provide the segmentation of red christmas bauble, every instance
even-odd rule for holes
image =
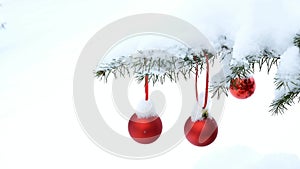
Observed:
[[[191,117],[189,117],[186,122],[184,128],[185,135],[188,141],[194,145],[197,146],[206,146],[210,144],[216,139],[218,132],[218,127],[216,121],[215,122],[214,118],[207,118],[193,122],[191,119]]]
[[[230,91],[233,96],[239,99],[245,99],[251,96],[254,92],[256,87],[254,78],[252,77],[248,78],[236,78],[231,80],[230,85]]]
[[[138,118],[138,117],[135,113],[130,119],[128,125],[128,130],[131,137],[137,142],[143,144],[148,144],[152,143],[157,140],[162,132],[162,123],[160,117],[156,116],[154,117],[142,118]]]

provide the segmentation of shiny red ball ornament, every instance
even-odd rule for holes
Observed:
[[[192,117],[189,117],[186,122],[184,128],[185,135],[188,141],[194,145],[197,146],[206,146],[210,144],[216,139],[218,132],[218,127],[216,121],[215,122],[214,118],[206,118],[193,122],[191,118]]]
[[[128,125],[128,130],[131,137],[137,142],[143,144],[148,144],[152,143],[158,139],[162,132],[162,123],[160,117],[156,116],[154,117],[142,118],[138,118],[138,117],[135,113],[130,119]]]
[[[251,96],[254,92],[256,87],[254,78],[252,77],[248,78],[236,78],[231,80],[230,85],[230,93],[235,97],[239,99],[245,99]]]

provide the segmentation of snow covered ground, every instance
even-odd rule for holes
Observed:
[[[6,23],[6,29],[0,31],[0,168],[118,168],[156,168],[170,167],[183,168],[208,168],[212,169],[225,168],[275,168],[296,169],[300,168],[300,139],[299,132],[300,108],[299,103],[292,107],[284,115],[274,116],[270,115],[268,106],[274,97],[274,91],[273,80],[276,70],[272,70],[269,76],[265,71],[253,75],[257,84],[257,88],[253,96],[246,100],[238,100],[230,96],[228,97],[222,119],[219,125],[219,135],[213,144],[204,148],[195,147],[184,141],[178,146],[166,154],[152,159],[142,160],[129,160],[116,157],[103,151],[93,144],[83,132],[76,117],[73,102],[72,83],[76,63],[82,49],[91,36],[104,26],[122,17],[140,13],[151,12],[169,14],[188,21],[196,26],[212,41],[216,40],[217,33],[225,33],[236,40],[241,47],[236,52],[236,58],[246,53],[255,52],[255,44],[265,42],[271,37],[271,42],[265,43],[283,53],[291,45],[288,39],[300,29],[300,2],[296,0],[254,0],[250,1],[220,0],[167,0],[163,1],[155,0],[148,1],[132,0],[127,1],[115,0],[110,1],[84,0],[1,0],[0,16]],[[167,105],[178,105],[167,90],[166,92]],[[127,122],[112,121],[108,121],[116,131],[120,128],[118,124]],[[113,105],[107,98],[107,107],[102,108],[110,112]],[[179,107],[169,106],[165,109],[175,113]],[[254,47],[254,49],[243,48],[248,45]],[[142,90],[142,86],[137,86],[136,90]],[[140,93],[136,93],[133,97],[138,97]]]

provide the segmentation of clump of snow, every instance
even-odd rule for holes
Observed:
[[[193,110],[191,114],[191,120],[194,122],[198,120],[201,120],[202,118],[202,108],[203,104],[202,106],[199,102],[196,102],[196,103]]]
[[[138,118],[146,118],[158,116],[155,110],[155,108],[151,100],[145,101],[147,100],[141,100],[138,105],[135,111],[136,111],[136,114]]]
[[[205,35],[217,50],[219,43],[221,43],[219,37],[224,35],[228,38],[234,40],[233,49],[233,58],[236,62],[235,64],[240,62],[243,64],[245,57],[249,55],[259,55],[261,51],[265,49],[274,50],[274,52],[280,55],[292,44],[293,37],[300,31],[300,9],[299,11],[300,1],[296,0],[287,1],[285,0],[261,0],[239,1],[232,1],[212,0],[203,2],[199,1],[197,6],[201,7],[201,11],[193,4],[187,4],[186,9],[182,11],[187,13],[185,17],[199,28],[201,32]],[[190,15],[192,13],[198,13],[194,17]]]
[[[194,122],[198,120],[199,120],[203,119],[202,114],[204,111],[208,111],[208,118],[212,118],[211,117],[209,114],[209,113],[211,109],[211,101],[210,97],[208,97],[208,101],[205,109],[203,109],[204,102],[205,98],[204,99],[204,94],[205,93],[201,92],[198,97],[198,102],[196,102],[196,103],[193,110],[191,114],[191,120]]]
[[[295,76],[300,73],[300,55],[299,48],[294,46],[289,48],[288,48],[285,53],[281,56],[280,64],[279,65],[277,74],[281,80],[296,80],[300,78],[298,77],[300,76]],[[286,76],[288,75],[293,75],[291,76]]]
[[[234,44],[234,41],[224,36],[220,36],[217,40],[213,42],[213,46],[214,46],[216,51],[218,52],[218,56],[220,57],[222,65],[222,71],[219,72],[215,74],[211,77],[210,83],[210,87],[213,88],[220,86],[230,87],[229,86],[230,84],[228,78],[229,80],[232,76],[231,63],[232,65],[232,55],[231,50]]]
[[[226,78],[230,77],[229,76],[228,72],[224,71],[221,71],[217,73],[212,76],[210,82],[210,88],[214,88],[220,86],[222,86],[229,87],[230,83],[226,81],[228,80]],[[227,67],[223,67],[224,70]]]
[[[291,46],[293,38],[300,28],[299,19],[300,19],[300,15],[292,12],[293,10],[287,5],[286,1],[280,0],[276,1],[270,0],[264,0],[260,1],[254,1],[249,4],[249,9],[244,12],[245,17],[244,21],[241,21],[241,27],[236,33],[235,43],[233,49],[233,59],[243,62],[244,58],[248,55],[259,55],[261,51],[265,49],[274,50],[276,53],[281,54],[290,46]]]
[[[281,87],[280,90],[276,90],[276,94],[275,92],[276,98],[274,99],[277,99],[288,92],[300,88],[300,52],[298,47],[293,46],[293,47],[288,48],[284,54],[282,55],[276,76],[279,82],[280,81],[284,82],[287,86],[288,87]]]
[[[154,51],[165,50],[168,55],[173,55],[180,57],[182,52],[181,53],[181,48],[186,48],[186,46],[180,42],[172,38],[161,35],[152,34],[144,33],[146,34],[141,34],[133,36],[130,36],[120,41],[113,46],[107,53],[103,60],[99,61],[102,63],[108,63],[112,61],[112,59],[117,59],[121,56],[125,56],[127,57],[133,55],[135,55],[140,56],[138,51],[142,51],[146,57],[149,57],[145,54],[150,54],[152,58],[153,57],[158,57],[164,55],[164,53],[162,52],[158,52],[152,53],[149,51]]]
[[[164,58],[169,58],[173,56],[175,56],[179,57],[180,55],[180,53],[170,53],[172,52],[171,50],[159,49],[147,49],[149,50],[138,51],[138,52],[133,54],[132,56],[135,58],[151,58],[157,60],[155,59]]]

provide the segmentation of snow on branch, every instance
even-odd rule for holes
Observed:
[[[180,51],[184,53],[184,55],[178,55],[171,53],[166,50],[162,50],[158,49],[138,51],[138,52],[129,56],[123,56],[117,59],[113,59],[110,63],[101,63],[97,69],[95,73],[97,77],[101,80],[107,80],[110,75],[114,75],[114,78],[134,75],[139,82],[143,80],[146,74],[147,74],[149,78],[154,84],[157,82],[164,83],[166,79],[168,79],[175,82],[178,81],[180,76],[186,79],[190,78],[192,73],[194,73],[195,64],[198,63],[200,71],[203,69],[203,65],[205,61],[204,56],[204,52],[208,52],[205,50],[196,53],[192,49],[188,48],[180,48]],[[211,59],[213,55],[208,53]]]
[[[294,46],[287,49],[287,50],[281,57],[281,58],[277,73],[275,77],[275,86],[276,84],[275,98],[270,107],[271,107],[271,111],[275,114],[282,113],[287,109],[285,105],[289,105],[294,104],[294,99],[299,95],[300,89],[300,52],[298,47]]]
[[[217,52],[218,57],[220,57],[222,61],[223,67],[224,72],[226,79],[220,79],[221,76],[217,76],[212,78],[210,86],[210,91],[215,96],[219,97],[223,93],[228,96],[228,90],[231,80],[235,78],[246,78],[252,75],[254,72],[255,65],[258,65],[260,72],[265,64],[267,68],[268,74],[273,65],[277,65],[280,58],[278,54],[273,50],[266,48],[262,48],[262,50],[258,52],[254,55],[255,54],[245,56],[242,61],[235,58],[233,58],[234,41],[223,35],[218,38],[218,41],[214,43],[215,48]]]
[[[273,101],[270,106],[271,107],[270,111],[274,114],[276,115],[280,113],[281,114],[283,114],[285,110],[289,109],[286,107],[295,104],[295,100],[298,96],[298,102],[300,102],[300,94],[299,96],[300,91],[298,88],[298,90],[292,91],[290,91],[281,95],[281,96]]]

